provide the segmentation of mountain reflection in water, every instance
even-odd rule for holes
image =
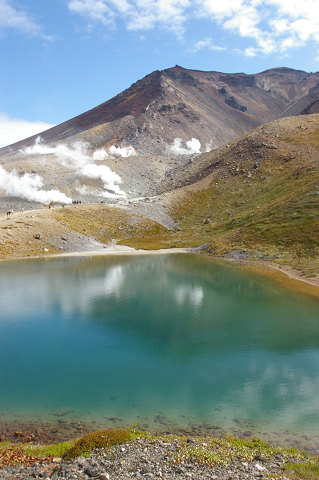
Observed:
[[[235,418],[251,422],[257,428],[291,429],[300,432],[316,432],[319,426],[319,321],[319,304],[309,298],[296,295],[264,277],[245,273],[229,265],[218,265],[194,255],[166,255],[160,256],[65,258],[3,264],[0,270],[0,380],[2,388],[0,410],[3,415],[49,415],[54,410],[67,407],[76,415],[85,416],[89,409],[95,417],[118,416],[127,424],[143,418],[150,422],[153,416],[163,412],[168,419],[179,424],[202,422],[229,427]]]

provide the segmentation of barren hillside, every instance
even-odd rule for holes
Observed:
[[[249,75],[242,73],[230,74],[189,70],[177,66],[161,71],[156,71],[135,83],[129,88],[115,97],[80,115],[42,133],[44,143],[54,144],[65,142],[70,145],[76,141],[88,142],[92,151],[98,148],[108,148],[113,145],[132,146],[141,155],[164,155],[177,137],[182,139],[182,146],[186,148],[186,142],[193,138],[200,142],[201,152],[214,149],[270,120],[280,117],[284,111],[307,94],[314,87],[319,83],[319,73],[311,73],[285,68],[276,68],[254,75]],[[0,156],[15,152],[23,147],[32,145],[37,140],[35,136],[0,150]]]

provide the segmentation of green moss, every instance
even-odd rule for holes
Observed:
[[[186,441],[181,445],[178,452],[173,458],[174,463],[188,462],[191,458],[193,462],[212,466],[217,465],[226,465],[236,460],[251,461],[258,455],[268,459],[283,451],[282,449],[273,447],[273,446],[256,438],[246,439],[240,439],[230,435],[226,435],[225,438],[212,438],[208,437],[194,438],[197,445],[188,444]]]
[[[26,453],[32,455],[42,458],[45,457],[62,457],[71,449],[75,442],[75,440],[71,441],[62,442],[57,444],[43,445],[31,445],[26,447],[25,450]]]
[[[66,451],[65,455],[65,459],[68,460],[81,456],[89,456],[92,451],[97,448],[109,448],[114,445],[124,443],[143,435],[142,432],[138,432],[132,429],[109,429],[107,430],[101,430],[94,432],[88,434],[75,441],[73,445]]]
[[[306,462],[298,463],[287,463],[284,468],[284,471],[288,474],[290,478],[296,478],[306,480],[319,480],[319,458],[313,458]]]

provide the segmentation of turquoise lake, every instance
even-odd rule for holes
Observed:
[[[267,278],[245,272],[229,265],[216,264],[197,255],[165,255],[62,258],[4,263],[0,267],[0,414],[2,419],[34,418],[46,420],[63,411],[64,419],[95,420],[100,426],[109,425],[110,419],[118,425],[141,424],[157,430],[169,431],[177,427],[221,428],[229,432],[255,434],[271,440],[275,434],[282,442],[295,435],[314,445],[319,445],[319,302],[291,291]]]

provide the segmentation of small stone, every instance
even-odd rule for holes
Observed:
[[[110,477],[108,473],[103,473],[99,475],[98,478],[100,480],[110,480]]]
[[[185,473],[185,469],[179,466],[178,465],[175,469],[176,473],[180,474]]]
[[[37,239],[41,239],[41,234],[40,233],[36,233],[35,235],[34,233],[34,238]]]
[[[267,469],[263,466],[257,463],[255,466],[257,470],[261,472],[266,470]]]

